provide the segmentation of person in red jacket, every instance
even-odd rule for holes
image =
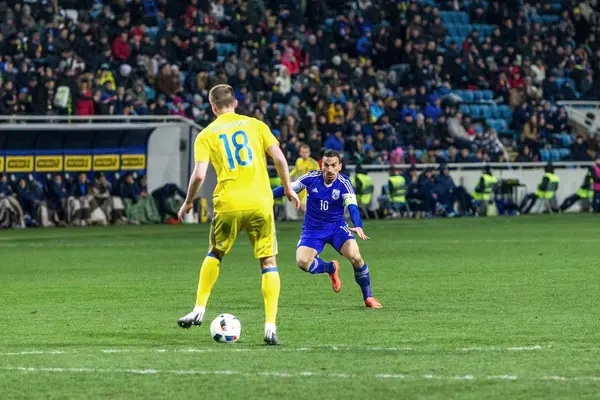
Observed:
[[[76,104],[76,115],[81,115],[86,116],[95,114],[94,109],[94,105],[93,96],[92,92],[90,88],[89,82],[84,80],[80,84],[80,96]]]
[[[128,33],[124,31],[113,41],[112,48],[113,55],[117,60],[121,61],[125,61],[129,58],[130,54],[130,47],[128,41]]]

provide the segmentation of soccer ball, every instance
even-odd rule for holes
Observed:
[[[241,334],[241,325],[239,320],[234,316],[230,314],[221,314],[212,321],[210,328],[212,338],[216,341],[222,343],[233,343],[237,341]]]

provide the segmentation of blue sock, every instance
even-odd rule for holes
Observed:
[[[360,286],[363,296],[364,300],[372,296],[370,285],[370,276],[368,268],[366,264],[361,267],[354,267],[354,274],[356,283]]]
[[[333,273],[335,269],[335,268],[332,262],[325,262],[321,259],[319,257],[315,257],[315,258],[312,263],[307,272],[314,274],[329,273]]]

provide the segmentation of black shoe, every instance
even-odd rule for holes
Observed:
[[[268,332],[265,336],[264,341],[266,346],[275,346],[280,345],[279,339],[278,339],[276,334],[272,332]]]
[[[182,328],[187,329],[193,326],[200,326],[202,323],[204,314],[202,313],[195,312],[191,312],[185,316],[181,318],[177,321],[178,326]]]

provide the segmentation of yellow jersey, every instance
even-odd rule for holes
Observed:
[[[296,162],[293,171],[289,174],[293,177],[299,177],[311,171],[320,169],[317,161],[310,157],[306,160],[302,159],[303,158],[298,158]]]
[[[215,169],[217,177],[217,184],[213,194],[214,212],[229,212],[273,208],[273,198],[266,163],[266,151],[270,146],[279,144],[267,125],[257,119],[240,115],[231,112],[220,115],[199,134],[194,142],[195,162],[211,162]]]

